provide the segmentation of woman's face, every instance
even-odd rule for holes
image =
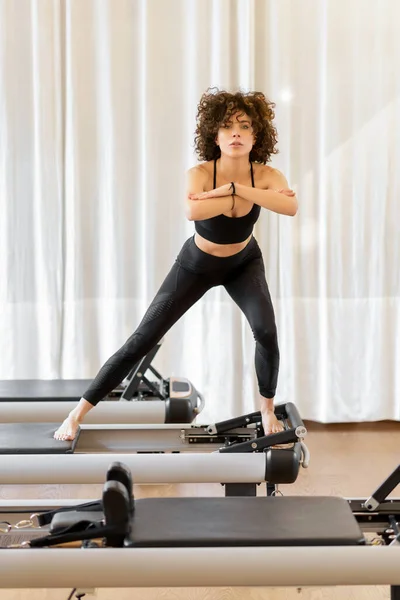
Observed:
[[[238,157],[250,154],[252,148],[254,144],[254,135],[250,117],[244,113],[236,112],[225,122],[221,126],[218,131],[216,142],[220,148],[221,154],[225,154],[232,157]]]

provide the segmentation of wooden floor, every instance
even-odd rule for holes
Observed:
[[[286,495],[304,494],[309,495],[323,494],[360,497],[368,497],[400,461],[400,423],[381,422],[376,424],[334,425],[325,426],[306,422],[309,433],[306,441],[311,454],[310,467],[301,471],[298,479],[293,485],[281,486],[281,491]],[[187,588],[161,589],[97,589],[98,600],[153,600],[157,599],[170,600],[321,600],[335,599],[358,600],[381,600],[390,598],[389,587],[359,587],[303,588],[281,588]],[[87,498],[100,497],[102,486],[1,486],[0,498],[33,498],[37,497],[66,498]],[[151,496],[210,496],[223,495],[223,489],[217,485],[164,485],[160,486],[138,486],[135,490],[136,497]],[[0,600],[67,600],[70,590],[0,590]],[[399,488],[391,496],[400,497]]]

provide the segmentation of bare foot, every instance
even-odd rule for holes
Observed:
[[[76,436],[80,424],[78,420],[73,416],[69,415],[54,434],[54,438],[61,441],[74,440]]]
[[[284,430],[282,422],[278,420],[274,412],[270,411],[261,411],[262,419],[262,423],[265,435],[269,435],[274,433],[278,433]],[[294,445],[291,443],[287,444],[275,444],[272,448],[286,448],[291,447]]]
[[[277,433],[284,430],[284,428],[281,422],[277,418],[273,411],[262,411],[261,413],[262,419],[262,423],[265,435],[268,435],[273,433]]]

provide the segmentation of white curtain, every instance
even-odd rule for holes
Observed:
[[[400,4],[395,0],[96,0],[0,0],[0,379],[53,378],[90,378],[135,329],[186,238],[193,233],[193,224],[185,220],[183,207],[185,171],[197,161],[193,149],[196,107],[202,92],[212,85],[227,89],[260,90],[275,102],[280,151],[271,164],[283,171],[298,194],[300,209],[295,219],[262,211],[255,233],[263,252],[278,325],[282,361],[276,402],[295,401],[303,417],[323,422],[400,419],[400,133]],[[253,410],[258,406],[254,362],[254,342],[247,322],[222,288],[213,289],[170,330],[155,362],[165,377],[173,374],[188,377],[206,397],[202,421],[217,420]]]

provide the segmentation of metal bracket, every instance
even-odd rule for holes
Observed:
[[[299,438],[296,434],[296,429],[289,429],[281,432],[260,437],[253,440],[241,443],[237,443],[220,449],[219,453],[237,452],[239,453],[248,452],[264,451],[272,446],[299,442]]]
[[[364,503],[365,508],[370,511],[375,511],[378,507],[387,497],[400,483],[400,464],[394,470],[387,478]]]

